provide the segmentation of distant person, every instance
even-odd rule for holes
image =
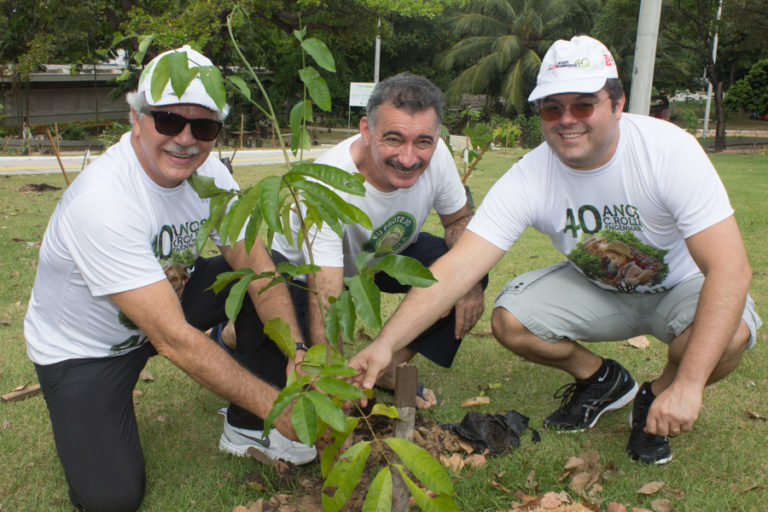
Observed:
[[[647,281],[628,288],[589,277],[571,260],[514,277],[498,296],[492,319],[493,333],[504,347],[529,361],[565,371],[576,380],[559,389],[562,405],[544,420],[545,427],[572,432],[594,427],[601,415],[634,401],[627,453],[641,462],[663,464],[673,458],[668,436],[690,431],[700,412],[704,387],[728,375],[738,364],[745,350],[755,344],[755,333],[761,322],[748,295],[751,270],[727,194],[709,159],[693,137],[672,124],[646,116],[622,113],[625,99],[612,56],[602,43],[586,35],[555,42],[543,58],[536,86],[529,98],[539,109],[545,142],[516,163],[491,189],[467,229],[456,245],[430,268],[439,282],[426,289],[412,289],[376,339],[349,362],[361,372],[357,380],[368,389],[395,353],[491,269],[529,226],[549,236],[554,246],[566,256],[586,241],[597,254],[608,253],[611,244],[592,237],[597,231],[612,239],[623,237],[656,252],[666,270],[662,282]],[[667,364],[657,378],[640,386],[618,362],[598,357],[581,342],[622,340],[648,333],[669,345]],[[613,265],[626,264],[631,252],[614,244],[623,254]]]
[[[224,164],[210,154],[228,109],[217,106],[197,75],[179,98],[168,84],[156,100],[150,92],[152,72],[167,52],[150,61],[142,74],[137,92],[129,94],[131,130],[87,167],[64,193],[51,218],[42,243],[39,266],[25,321],[26,342],[49,410],[56,447],[67,478],[70,499],[78,510],[138,510],[146,490],[145,463],[134,410],[132,391],[148,358],[160,353],[203,386],[231,401],[219,447],[224,451],[244,456],[251,446],[271,458],[299,464],[313,461],[317,450],[298,442],[287,412],[278,417],[268,437],[263,436],[263,422],[293,366],[263,331],[263,321],[284,317],[297,340],[302,338],[285,285],[259,292],[269,279],[252,283],[236,323],[238,338],[234,359],[202,332],[225,319],[224,305],[228,290],[215,294],[208,288],[221,272],[248,266],[257,272],[275,270],[270,257],[259,240],[248,253],[241,236],[233,246],[214,231],[210,236],[222,255],[206,259],[196,255],[196,239],[201,225],[209,216],[209,199],[201,199],[185,180],[194,173],[214,179],[220,189],[238,188]],[[184,54],[189,68],[213,65],[206,57],[186,46],[173,51]]]
[[[331,165],[365,177],[365,197],[341,193],[343,199],[364,211],[372,221],[373,229],[369,230],[357,224],[344,224],[342,239],[326,224],[317,234],[312,234],[314,262],[322,268],[316,277],[324,305],[328,306],[328,298],[342,293],[345,278],[356,274],[355,258],[363,251],[384,254],[396,253],[412,257],[429,266],[451,247],[463,232],[473,213],[450,151],[439,136],[444,98],[440,90],[425,78],[408,73],[400,73],[377,84],[367,103],[367,115],[360,120],[360,133],[341,142],[316,159],[316,163]],[[376,383],[381,389],[394,390],[394,365],[410,360],[417,352],[445,368],[451,365],[462,339],[482,315],[484,280],[479,279],[444,310],[445,315],[414,333],[415,341],[398,349],[392,364]],[[307,315],[311,344],[326,343],[325,332],[317,300],[308,300],[304,291],[293,291],[299,317]],[[273,257],[276,262],[287,260],[297,264],[310,263],[306,248],[296,249],[284,236],[276,235],[273,246]],[[386,293],[403,293],[409,289],[382,272],[376,274],[376,284]],[[421,230],[433,208],[437,213],[445,231],[443,238]],[[424,408],[437,404],[438,399],[432,390],[419,385],[417,392],[417,405]],[[294,214],[291,221],[294,241],[299,229],[298,217]],[[314,277],[309,276],[309,288],[315,287]]]

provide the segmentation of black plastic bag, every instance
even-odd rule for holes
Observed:
[[[462,437],[471,443],[474,449],[481,453],[488,450],[491,455],[503,454],[520,445],[520,436],[528,427],[529,418],[511,409],[504,415],[469,411],[459,424],[441,424],[442,427]],[[539,433],[531,428],[533,441],[538,443],[541,439]]]

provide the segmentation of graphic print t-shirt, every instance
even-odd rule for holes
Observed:
[[[490,190],[468,228],[500,248],[507,250],[529,225],[549,236],[553,244],[577,268],[598,286],[619,291],[651,293],[666,290],[699,271],[685,244],[685,239],[723,220],[733,214],[725,189],[707,156],[694,138],[670,123],[649,117],[623,113],[620,122],[620,138],[615,156],[601,168],[587,171],[571,169],[564,165],[544,142],[511,168]]]
[[[197,232],[209,213],[209,200],[202,200],[186,182],[174,188],[163,188],[154,183],[142,169],[133,150],[129,133],[83,171],[63,195],[49,222],[41,248],[39,266],[25,322],[25,332],[29,357],[38,364],[50,364],[70,358],[101,357],[121,354],[147,342],[146,336],[118,309],[108,296],[168,279],[180,297],[195,258]],[[198,174],[214,178],[221,189],[237,189],[236,184],[224,166],[211,155],[198,170]],[[221,244],[217,234],[212,232],[211,239],[217,244]]]

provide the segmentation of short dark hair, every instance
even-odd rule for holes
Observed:
[[[616,109],[618,100],[624,95],[623,85],[620,79],[616,78],[607,78],[604,88],[608,93],[611,100],[612,109],[615,113]]]
[[[395,108],[405,110],[411,114],[425,111],[432,107],[436,111],[438,127],[442,118],[442,112],[445,102],[443,94],[437,87],[424,77],[407,72],[403,72],[383,80],[377,84],[368,100],[366,110],[370,126],[375,125],[377,110],[383,103],[391,103]]]

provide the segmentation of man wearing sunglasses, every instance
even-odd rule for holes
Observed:
[[[132,129],[82,172],[63,195],[49,223],[40,252],[40,262],[25,322],[28,353],[34,363],[49,411],[57,450],[66,474],[71,502],[80,510],[136,510],[145,493],[145,466],[133,405],[132,391],[149,356],[162,354],[200,384],[231,401],[219,447],[224,451],[244,456],[250,446],[270,457],[302,465],[316,458],[315,448],[298,443],[288,415],[280,415],[268,437],[263,436],[263,423],[292,365],[263,331],[263,322],[279,317],[287,320],[297,340],[302,340],[285,285],[259,292],[265,282],[253,282],[236,323],[238,338],[235,359],[203,333],[225,319],[224,307],[227,291],[216,294],[208,289],[219,273],[247,266],[258,272],[275,270],[271,258],[258,240],[248,254],[241,237],[232,245],[215,233],[210,234],[222,255],[205,259],[196,256],[196,234],[209,214],[209,200],[200,198],[185,180],[194,172],[213,179],[223,189],[238,188],[227,168],[210,153],[228,109],[219,107],[205,89],[198,73],[179,98],[168,83],[158,99],[149,92],[152,74],[167,51],[149,63],[142,74],[137,91],[128,95]],[[187,46],[173,51],[185,54],[189,69],[213,66],[207,58]]]
[[[621,408],[635,399],[630,418],[632,429],[626,450],[633,459],[662,465],[673,457],[668,437],[690,431],[701,409],[703,387],[728,375],[737,366],[745,350],[753,345],[760,322],[748,293],[752,273],[726,191],[705,153],[693,137],[670,123],[646,116],[623,113],[625,98],[612,56],[602,43],[585,35],[555,42],[542,61],[536,87],[529,97],[539,108],[545,142],[514,165],[490,190],[463,236],[451,250],[430,268],[439,282],[428,289],[412,289],[375,341],[352,359],[360,384],[368,388],[395,352],[499,261],[529,225],[548,236],[568,261],[520,275],[509,281],[496,300],[492,321],[493,333],[503,346],[528,361],[564,371],[576,379],[555,392],[562,405],[544,420],[544,426],[562,432],[577,432],[593,427],[604,412]],[[668,358],[660,375],[640,386],[618,362],[597,356],[583,342],[624,340],[649,333],[668,345]]]

